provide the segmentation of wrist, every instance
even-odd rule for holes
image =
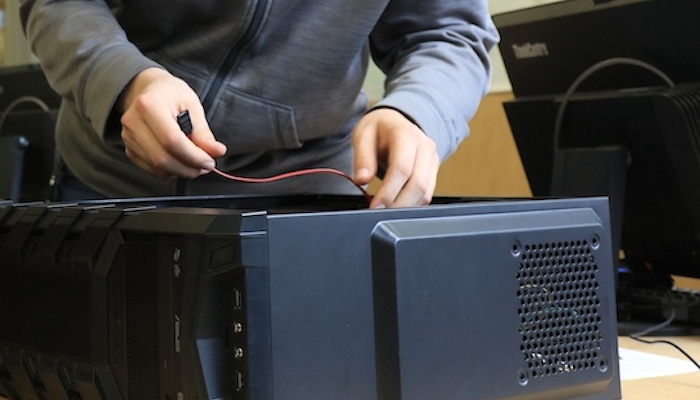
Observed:
[[[409,115],[402,110],[398,109],[398,108],[387,105],[379,105],[374,107],[367,111],[367,114],[378,111],[385,110],[389,110],[401,115],[404,118],[420,129],[422,130],[417,122]]]

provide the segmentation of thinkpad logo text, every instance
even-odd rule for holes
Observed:
[[[549,55],[549,51],[546,43],[528,43],[530,42],[520,45],[511,45],[514,52],[516,59],[526,59],[533,58],[544,57]]]

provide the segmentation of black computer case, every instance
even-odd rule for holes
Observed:
[[[275,198],[208,197],[101,201],[77,204],[3,205],[0,209],[0,394],[13,399],[162,400],[207,399],[521,399],[620,399],[614,290],[607,201],[603,198],[559,200],[489,200],[437,199],[432,206],[402,209],[366,210],[362,199],[326,196],[296,196]]]

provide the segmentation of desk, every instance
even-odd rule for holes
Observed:
[[[691,373],[633,380],[622,381],[622,392],[624,400],[695,400],[700,399],[700,370]],[[682,359],[685,359],[683,355],[670,345],[662,344],[647,344],[635,341],[626,337],[620,337],[619,342],[619,347]],[[700,337],[694,336],[690,337],[681,337],[659,338],[669,340],[682,348],[697,360],[700,360]]]
[[[695,400],[700,399],[700,369],[696,372],[659,377],[622,381],[623,400]],[[626,337],[619,337],[619,346],[627,349],[634,350],[686,360],[683,355],[670,345],[662,344],[645,344]],[[673,342],[682,348],[697,360],[700,360],[700,336],[680,337],[662,338]],[[6,400],[0,396],[0,400]]]

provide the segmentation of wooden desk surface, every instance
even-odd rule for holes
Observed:
[[[624,400],[694,400],[700,399],[700,370],[691,373],[651,378],[622,381],[622,392]],[[622,336],[619,340],[619,346],[628,349],[642,351],[648,353],[667,356],[682,359],[686,359],[681,353],[670,345],[662,344],[645,344]],[[658,338],[668,340],[679,346],[693,357],[696,361],[700,362],[700,337],[693,336],[691,337],[680,337]]]
[[[700,400],[700,370],[691,373],[651,378],[622,381],[622,400]],[[638,342],[626,337],[619,337],[619,346],[627,349],[641,351],[648,353],[667,356],[685,360],[683,355],[671,346],[663,344],[646,344]],[[671,341],[681,347],[698,361],[700,361],[700,337],[695,336],[691,337],[681,337],[659,338]],[[7,400],[1,396],[0,400]]]

